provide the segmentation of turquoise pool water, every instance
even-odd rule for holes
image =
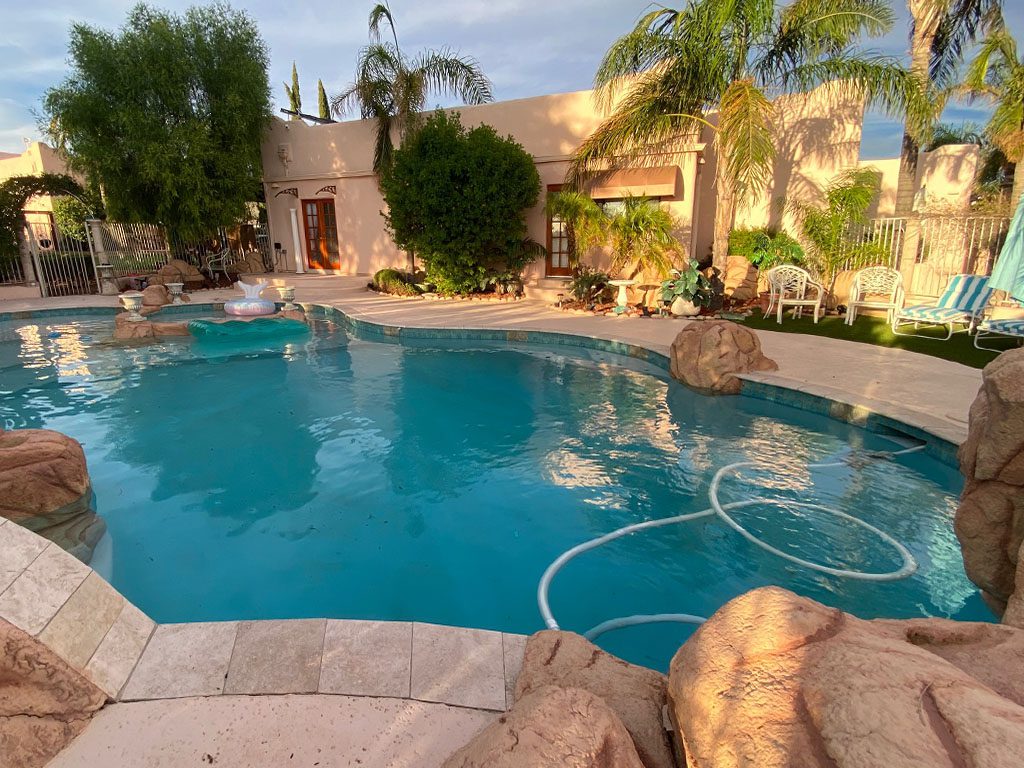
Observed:
[[[709,615],[727,600],[753,587],[775,583],[865,617],[941,616],[993,620],[964,573],[951,523],[961,482],[956,471],[923,454],[809,473],[803,466],[860,448],[894,450],[904,446],[886,437],[799,410],[746,397],[710,398],[693,393],[647,362],[579,349],[537,345],[357,338],[333,321],[317,318],[311,336],[279,345],[207,346],[187,339],[130,347],[111,345],[112,318],[82,317],[0,322],[0,426],[56,428],[84,443],[99,512],[109,527],[92,564],[122,592],[160,622],[264,618],[329,617],[418,620],[526,633],[542,628],[535,595],[538,580],[550,561],[572,545],[635,521],[705,509],[710,478],[721,465],[749,458],[773,460],[776,470],[744,471],[722,483],[723,502],[760,494],[839,507],[887,531],[908,546],[922,567],[912,578],[890,583],[857,582],[810,571],[759,550],[714,517],[634,535],[577,558],[553,581],[551,605],[562,627],[580,631],[618,615],[669,612]],[[754,507],[735,511],[737,520],[775,546],[802,557],[840,567],[882,571],[899,566],[899,555],[863,529],[805,508]],[[677,624],[623,629],[600,638],[602,646],[631,660],[662,669],[691,628]]]

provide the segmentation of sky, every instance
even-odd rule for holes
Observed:
[[[629,30],[651,3],[641,0],[391,0],[401,46],[408,50],[447,46],[477,59],[494,85],[495,98],[501,100],[589,88],[601,57],[615,38]],[[81,2],[0,0],[0,17],[8,22],[0,33],[0,151],[22,152],[25,139],[42,139],[36,123],[43,93],[67,76],[67,43],[69,26],[77,21],[111,30],[121,25],[134,1],[102,0],[83,10]],[[315,112],[317,79],[321,77],[330,96],[345,86],[353,75],[357,51],[367,40],[367,15],[375,0],[304,1],[234,0],[233,6],[247,10],[258,24],[270,51],[272,94],[278,106],[286,103],[282,83],[290,80],[292,61],[297,63],[305,111]],[[902,132],[900,124],[879,114],[866,115],[861,155],[865,160],[897,156]],[[871,42],[870,46],[884,53],[906,57],[909,18],[904,5],[897,6],[898,24],[888,36]],[[944,115],[944,121],[985,123],[988,112],[983,104],[953,104]],[[1005,0],[1005,16],[1016,37],[1024,42],[1024,2]],[[164,0],[151,4],[177,11],[194,4],[194,0]]]

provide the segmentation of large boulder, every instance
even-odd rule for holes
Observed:
[[[183,283],[187,290],[201,288],[205,283],[205,276],[193,265],[185,261],[177,259],[172,259],[153,275],[148,278],[148,285],[165,285],[169,283]]]
[[[105,525],[91,508],[92,492],[84,454],[80,443],[54,430],[0,430],[0,515],[9,519],[53,541],[85,562],[89,562],[95,546],[105,531]]]
[[[144,307],[161,307],[165,305],[170,304],[172,300],[168,289],[164,285],[154,284],[146,287],[142,292]]]
[[[731,321],[715,320],[690,323],[680,331],[671,345],[670,364],[671,374],[687,385],[710,394],[739,394],[742,382],[734,374],[778,370],[778,365],[774,361],[764,356],[757,335],[750,329]]]
[[[85,727],[93,713],[104,705],[107,695],[42,643],[6,621],[0,619],[0,738],[0,763],[6,768],[38,768],[45,765]]]
[[[1002,614],[1004,622],[1024,627],[1024,481],[1024,348],[1003,352],[984,368],[982,385],[970,411],[968,437],[959,449],[959,461],[965,482],[955,520],[955,529],[960,542],[967,574],[981,589],[988,602]]]
[[[675,768],[671,745],[663,724],[662,712],[667,700],[667,678],[654,670],[633,665],[603,651],[580,635],[554,630],[545,630],[532,635],[527,642],[521,670],[518,677],[515,692],[516,701],[550,685],[562,688],[580,688],[600,697],[615,713],[629,732],[638,754],[646,768]]]
[[[482,731],[470,742],[447,759],[441,768],[643,768],[628,732],[609,706],[598,697],[582,689],[549,687],[539,689],[517,701],[511,710]]]
[[[672,660],[669,676],[670,706],[691,768],[873,768],[887,765],[902,768],[1020,767],[1024,759],[1024,632],[1004,626],[933,619],[906,621],[865,621],[776,587],[765,587],[747,593],[726,604],[687,641]]]
[[[758,297],[758,275],[759,271],[746,257],[737,255],[729,255],[727,260],[723,276],[724,294],[736,302],[748,302]]]

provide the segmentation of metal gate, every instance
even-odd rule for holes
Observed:
[[[80,233],[64,233],[55,226],[52,215],[48,212],[26,212],[23,232],[25,245],[29,252],[40,288],[43,297],[98,293],[95,269],[83,228]]]

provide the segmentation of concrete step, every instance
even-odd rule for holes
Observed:
[[[549,304],[557,303],[559,293],[564,294],[564,299],[569,299],[569,284],[572,278],[566,277],[546,277],[537,279],[524,285],[525,294],[527,298],[543,301]]]

